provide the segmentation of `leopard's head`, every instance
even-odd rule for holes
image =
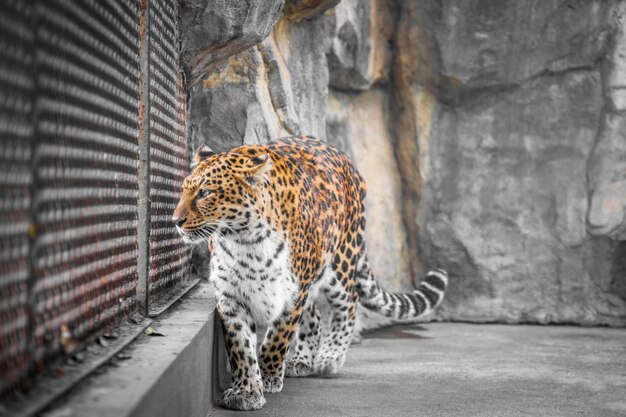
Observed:
[[[250,224],[252,218],[262,211],[260,193],[270,177],[268,173],[274,162],[264,146],[244,146],[227,152],[215,153],[204,144],[196,151],[190,175],[184,180],[181,198],[173,214],[172,219],[178,231],[187,243],[197,243],[212,236],[244,231]]]

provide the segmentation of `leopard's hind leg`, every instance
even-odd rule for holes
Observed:
[[[331,319],[329,328],[324,330],[320,346],[314,360],[314,373],[322,375],[336,373],[341,367],[345,361],[347,351],[351,343],[355,324],[358,296],[355,287],[356,264],[344,255],[336,255],[331,267],[327,271],[328,277],[324,280],[322,290],[330,306],[331,312]]]
[[[320,329],[320,313],[313,300],[310,299],[306,309],[303,314],[299,329],[291,344],[286,364],[285,374],[289,377],[299,377],[311,375],[313,371],[314,358],[317,352],[320,341],[321,332]]]

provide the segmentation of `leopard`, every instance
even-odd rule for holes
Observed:
[[[194,154],[190,173],[183,181],[181,197],[171,219],[185,243],[208,242],[210,255],[209,280],[215,288],[216,315],[220,320],[233,383],[222,393],[221,406],[237,410],[258,410],[266,404],[265,393],[276,393],[282,391],[284,377],[327,376],[337,373],[344,363],[354,333],[358,304],[396,320],[415,319],[431,312],[442,302],[448,283],[448,273],[442,269],[431,270],[411,293],[395,293],[385,290],[375,278],[367,258],[365,232],[365,211],[366,183],[348,156],[324,142],[308,136],[282,138],[266,144],[240,146],[225,152],[215,152],[206,145],[200,146]],[[326,320],[322,317],[320,305],[323,300],[328,311]]]

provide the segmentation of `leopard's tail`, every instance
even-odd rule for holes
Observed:
[[[360,262],[357,274],[357,287],[361,304],[367,308],[381,313],[388,317],[401,320],[412,319],[428,314],[440,304],[444,297],[448,282],[448,275],[445,270],[439,269],[428,272],[423,280],[415,290],[409,293],[392,293],[382,288],[376,280],[365,257]]]

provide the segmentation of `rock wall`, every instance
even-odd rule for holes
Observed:
[[[232,48],[235,52],[227,57],[214,57],[212,61],[190,61],[187,71],[190,75],[189,98],[189,112],[190,134],[195,144],[207,143],[214,149],[223,150],[244,144],[265,143],[274,138],[289,135],[305,134],[325,138],[325,114],[328,85],[328,72],[325,56],[325,45],[328,40],[326,20],[318,18],[294,21],[290,20],[284,15],[272,13],[271,31],[267,31],[267,25],[258,26],[255,21],[249,18],[250,13],[241,15],[230,13],[228,4],[219,8],[222,19],[234,19],[228,26],[236,27],[254,41],[243,50]],[[190,49],[187,56],[193,56],[193,50],[212,50],[217,35],[207,36],[201,30],[189,30],[189,41],[182,47]],[[204,25],[210,25],[216,18],[216,11],[212,8],[189,14],[189,21],[183,20],[182,27],[193,26],[199,21]],[[319,8],[323,12],[322,4],[308,2],[287,2],[291,14],[298,18],[302,12],[307,16]],[[262,14],[270,2],[252,0],[250,7],[255,15]],[[230,42],[241,43],[242,35],[234,35]],[[282,0],[279,5],[279,10],[284,6]]]
[[[245,8],[225,2],[184,0],[181,24],[189,94],[189,133],[196,146],[204,142],[219,150],[293,134],[312,134],[350,153],[368,183],[368,242],[372,267],[387,288],[407,291],[429,267],[442,266],[451,272],[450,294],[434,318],[471,321],[556,322],[626,325],[626,168],[626,42],[624,1],[547,0],[540,2],[499,1],[329,0],[248,1]]]
[[[554,0],[530,3],[511,1],[486,1],[404,2],[399,13],[394,71],[398,144],[417,153],[399,158],[406,183],[416,182],[405,195],[405,217],[418,223],[418,248],[424,269],[438,264],[448,267],[453,278],[447,301],[439,313],[440,318],[479,321],[564,322],[623,325],[626,321],[624,253],[625,142],[624,117],[624,2]],[[420,181],[412,179],[416,165],[420,174]]]

